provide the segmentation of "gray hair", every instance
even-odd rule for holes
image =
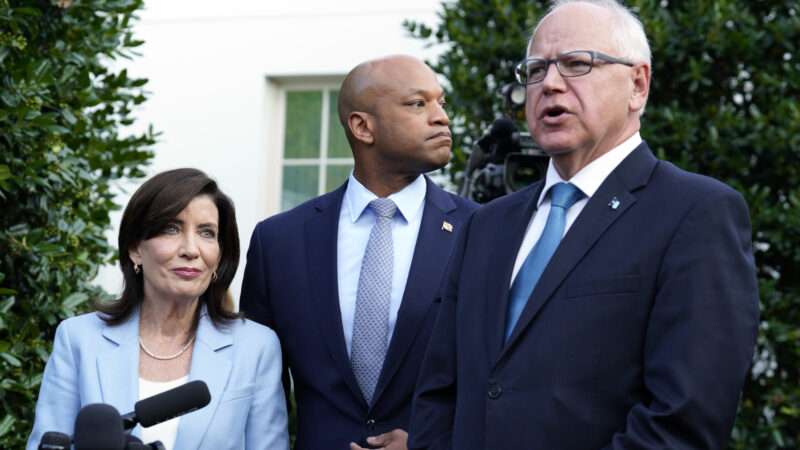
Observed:
[[[632,11],[615,0],[553,0],[546,15],[542,17],[536,25],[530,38],[527,51],[529,52],[536,34],[542,22],[561,6],[572,3],[584,3],[596,5],[612,12],[616,26],[611,31],[611,39],[614,46],[621,55],[614,55],[635,62],[651,65],[651,52],[647,37],[641,21]]]

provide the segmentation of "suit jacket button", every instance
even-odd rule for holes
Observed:
[[[502,387],[497,384],[493,383],[489,385],[488,393],[488,397],[491,399],[495,399],[499,398],[502,394]]]
[[[366,422],[368,429],[369,430],[371,431],[375,429],[375,423],[376,423],[374,419],[368,419]]]

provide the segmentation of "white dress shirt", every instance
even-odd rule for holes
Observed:
[[[141,428],[141,438],[144,444],[148,444],[159,440],[164,446],[166,450],[173,450],[177,434],[180,417],[177,417],[146,428]],[[145,399],[185,384],[188,380],[188,375],[180,378],[164,382],[152,381],[139,377],[139,400]]]
[[[511,279],[512,284],[523,263],[543,232],[550,209],[550,198],[547,194],[552,186],[560,182],[570,182],[582,191],[585,196],[579,200],[567,211],[564,235],[566,234],[573,223],[590,199],[609,175],[642,141],[640,134],[637,132],[619,145],[590,163],[579,171],[569,180],[563,180],[557,171],[551,158],[548,166],[545,183],[538,200],[538,207],[529,223],[522,243],[516,257]]]
[[[369,202],[378,197],[358,182],[351,172],[343,199],[339,217],[337,243],[337,259],[339,300],[343,329],[348,355],[350,354],[358,284],[362,262],[371,230],[376,221],[376,215],[368,206]],[[397,206],[398,210],[392,222],[392,229],[394,258],[389,317],[389,332],[387,338],[390,342],[392,336],[414,253],[423,213],[427,185],[424,176],[420,176],[401,191],[388,196]]]

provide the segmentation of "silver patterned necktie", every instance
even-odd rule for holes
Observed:
[[[376,214],[376,221],[370,233],[361,267],[357,291],[351,350],[351,364],[357,381],[366,401],[370,405],[381,372],[388,345],[388,325],[394,261],[393,250],[392,221],[397,209],[394,201],[384,198],[379,198],[370,202],[369,206]]]

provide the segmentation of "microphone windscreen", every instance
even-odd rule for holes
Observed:
[[[79,411],[75,423],[75,428],[73,441],[75,450],[125,450],[125,435],[123,430],[121,417],[116,409],[109,404],[88,404]]]
[[[148,450],[166,450],[166,448],[161,441],[155,441],[148,444]]]
[[[143,443],[141,439],[133,435],[128,434],[126,437],[126,443],[125,450],[152,450],[149,446]]]
[[[516,127],[513,121],[506,117],[501,117],[494,121],[491,127],[490,134],[496,139],[501,139],[506,137],[510,137],[512,133],[516,131]]]
[[[38,450],[70,450],[71,446],[71,438],[67,434],[51,431],[43,434],[41,438]]]
[[[512,139],[516,128],[512,120],[505,117],[503,117],[496,120],[493,124],[491,132],[495,139],[496,144],[494,148],[493,158],[495,162],[499,163],[503,161],[508,153],[514,151],[514,148]]]
[[[143,427],[148,427],[196,410],[206,406],[211,400],[210,394],[206,384],[200,380],[196,380],[178,387],[137,402],[134,407],[137,419]]]

